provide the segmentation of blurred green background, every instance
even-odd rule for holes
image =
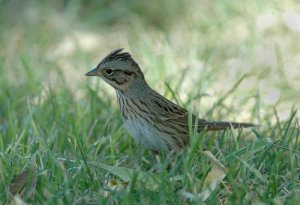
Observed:
[[[7,193],[9,184],[14,175],[30,167],[37,167],[40,172],[47,170],[49,177],[41,177],[34,200],[40,203],[56,200],[60,203],[70,203],[74,200],[85,200],[85,195],[97,201],[102,185],[95,185],[91,192],[86,182],[89,176],[86,169],[75,159],[81,159],[78,143],[82,139],[89,160],[136,168],[150,169],[152,165],[147,158],[143,158],[122,125],[113,89],[98,78],[87,78],[84,74],[97,64],[103,57],[116,48],[123,48],[131,53],[142,69],[150,86],[166,97],[207,119],[252,122],[261,124],[265,134],[279,140],[284,130],[279,123],[290,119],[291,111],[300,109],[300,3],[295,0],[248,1],[198,0],[187,1],[171,0],[133,1],[135,0],[117,1],[68,0],[36,1],[0,0],[0,155],[1,159],[0,170],[0,193]],[[272,184],[254,183],[258,190],[254,190],[246,182],[253,180],[248,174],[241,176],[245,183],[230,182],[241,173],[236,171],[233,177],[228,179],[234,194],[224,194],[225,187],[220,190],[227,202],[237,203],[248,193],[257,193],[249,197],[261,201],[270,202],[268,197],[275,198],[278,193],[287,196],[283,189],[292,190],[289,180],[296,176],[298,164],[288,160],[282,164],[272,163],[274,159],[283,162],[289,154],[275,151],[267,157],[263,155],[260,162],[248,163],[260,170],[262,162],[267,171],[273,170],[276,175],[290,173],[286,181]],[[163,200],[155,195],[142,195],[149,192],[142,189],[135,195],[144,199]],[[128,205],[133,202],[132,196],[119,194],[115,195],[115,200],[127,199]],[[103,179],[108,176],[96,169],[91,171],[93,176],[98,179]],[[209,147],[217,152],[225,149],[220,144],[216,145],[212,138]],[[298,142],[294,137],[280,145],[288,147],[290,143],[294,143],[292,148],[297,149]],[[178,199],[174,195],[163,192],[169,202]],[[200,159],[198,170],[205,172],[204,160]],[[220,202],[220,195],[213,195],[211,203]],[[7,194],[0,194],[0,201],[7,202]],[[290,181],[299,185],[299,179]],[[186,187],[194,186],[190,181]],[[294,126],[299,125],[296,117]],[[166,185],[166,189],[176,192]],[[229,164],[233,170],[235,165]],[[76,161],[67,161],[72,158]]]
[[[281,119],[287,119],[292,105],[299,109],[300,95],[299,88],[300,80],[299,43],[300,22],[299,5],[292,1],[268,1],[263,3],[259,1],[188,1],[128,1],[53,1],[49,2],[29,1],[2,1],[1,12],[1,80],[2,86],[10,86],[12,92],[17,86],[30,81],[37,91],[48,86],[56,87],[63,83],[72,90],[77,97],[83,96],[79,88],[87,82],[84,73],[97,64],[107,53],[116,48],[122,47],[131,52],[142,68],[146,73],[146,78],[154,88],[164,94],[164,83],[169,83],[173,89],[180,87],[175,91],[183,102],[200,94],[207,94],[199,111],[209,109],[215,101],[215,97],[229,90],[243,74],[250,74],[237,89],[236,94],[224,102],[228,107],[239,103],[237,98],[248,98],[252,95],[260,95],[260,108],[258,112],[262,114],[275,107]],[[246,120],[250,119],[249,112],[255,105],[254,100],[250,100],[244,107],[235,107],[239,110],[236,118]],[[101,88],[108,90],[113,90],[101,82]]]

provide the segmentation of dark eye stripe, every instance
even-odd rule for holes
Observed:
[[[125,74],[130,75],[134,74],[134,72],[124,71],[123,71]]]
[[[131,75],[136,73],[128,71],[118,70],[119,69],[113,71],[117,72],[121,72],[126,74],[127,75]]]

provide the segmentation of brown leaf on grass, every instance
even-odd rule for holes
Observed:
[[[211,169],[204,181],[203,184],[202,192],[201,193],[197,193],[195,194],[189,191],[187,191],[183,189],[178,191],[178,194],[186,200],[198,202],[207,200],[210,195],[215,191],[218,186],[226,176],[226,170],[224,166],[218,161],[210,151],[204,151],[203,154],[208,158],[211,163]]]
[[[25,171],[14,177],[10,184],[9,189],[9,193],[13,196],[17,194],[18,194],[21,196],[25,194],[32,194],[34,191],[36,187],[37,181],[37,175],[33,172],[29,171]]]
[[[203,151],[204,155],[210,160],[211,164],[211,169],[207,176],[206,177],[203,184],[203,190],[200,194],[200,198],[204,201],[209,197],[211,193],[215,190],[225,177],[226,175],[226,170],[224,166],[220,163],[210,151]]]

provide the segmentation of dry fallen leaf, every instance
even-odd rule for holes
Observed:
[[[25,194],[29,194],[33,193],[36,187],[37,181],[37,176],[34,172],[30,171],[25,171],[20,174],[14,177],[10,184],[9,189],[10,194],[13,196],[17,194],[18,194],[21,196]]]
[[[209,197],[222,181],[225,177],[226,175],[226,170],[224,166],[218,161],[210,151],[204,151],[203,154],[208,158],[211,163],[211,169],[210,171],[206,177],[203,183],[203,188],[201,193],[197,194],[192,193],[183,189],[178,191],[178,194],[184,198],[185,199],[191,201],[200,201],[198,200],[204,201]]]
[[[213,192],[226,176],[226,170],[224,166],[218,161],[210,151],[203,151],[204,155],[210,160],[211,164],[211,169],[204,181],[203,186],[203,190],[200,194],[199,197],[204,201],[209,197],[212,192]]]

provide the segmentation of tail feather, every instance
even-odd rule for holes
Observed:
[[[227,128],[231,129],[231,128],[235,129],[239,128],[243,128],[256,127],[257,125],[250,123],[244,123],[232,122],[216,121],[208,122],[210,121],[199,122],[199,131],[202,131],[200,130],[205,129],[209,131],[222,130],[226,130]]]

